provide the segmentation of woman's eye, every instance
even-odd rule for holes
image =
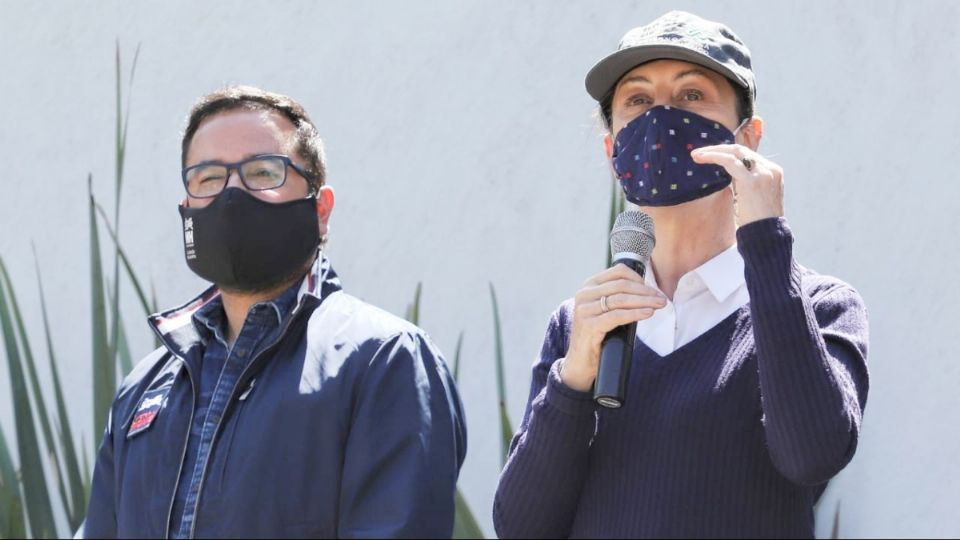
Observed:
[[[649,100],[643,95],[637,95],[627,98],[627,106],[632,106],[643,105],[649,103]]]
[[[685,101],[699,101],[703,99],[703,95],[700,91],[696,90],[688,90],[683,92],[682,96]]]

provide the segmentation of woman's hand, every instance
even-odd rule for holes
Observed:
[[[773,217],[780,217],[784,215],[784,175],[781,167],[745,146],[737,144],[706,146],[690,152],[694,162],[702,164],[714,164],[722,167],[732,176],[732,187],[737,205],[740,226],[756,221]]]
[[[602,342],[606,334],[618,326],[650,318],[656,309],[664,307],[668,301],[662,294],[645,284],[644,278],[626,266],[619,264],[585,281],[575,297],[574,313],[569,347],[561,373],[561,379],[566,386],[579,391],[589,391],[596,379]]]

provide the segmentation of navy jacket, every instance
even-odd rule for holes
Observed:
[[[453,381],[437,348],[419,328],[342,292],[339,280],[326,259],[320,257],[302,286],[297,306],[285,322],[279,338],[254,360],[240,378],[222,418],[205,474],[197,510],[194,537],[450,537],[453,527],[455,485],[467,446],[462,406]],[[96,462],[89,508],[83,534],[87,537],[169,537],[170,512],[189,434],[195,399],[192,378],[204,350],[191,315],[220,293],[213,287],[192,302],[150,319],[164,345],[137,365],[118,390]]]

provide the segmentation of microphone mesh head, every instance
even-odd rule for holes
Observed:
[[[624,211],[617,217],[610,236],[611,254],[626,253],[633,253],[639,256],[641,260],[648,260],[655,245],[654,226],[653,219],[642,211]]]

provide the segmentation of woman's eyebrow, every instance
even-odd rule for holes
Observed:
[[[686,77],[693,76],[699,76],[707,79],[712,81],[705,71],[699,68],[691,68],[693,69],[686,70],[676,75],[674,79],[675,81]]]
[[[621,80],[617,87],[622,86],[627,84],[636,82],[651,83],[649,79],[641,75],[632,75],[634,76],[627,77]]]
[[[688,77],[697,76],[711,80],[710,78],[704,70],[700,68],[691,68],[677,74],[674,78],[675,81]],[[619,82],[617,86],[618,88],[632,83],[645,83],[652,84],[650,79],[642,75],[631,75],[633,76],[626,77]]]

